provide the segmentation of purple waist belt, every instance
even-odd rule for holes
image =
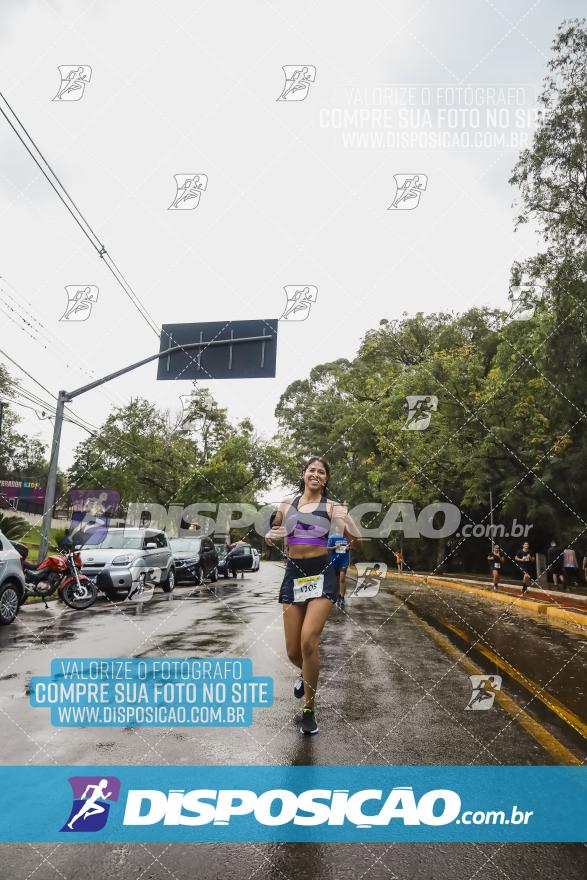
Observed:
[[[327,538],[309,537],[288,537],[288,545],[306,545],[327,546]]]

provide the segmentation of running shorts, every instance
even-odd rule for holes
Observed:
[[[330,562],[330,555],[326,554],[321,556],[304,559],[296,559],[288,558],[285,573],[279,593],[278,601],[283,604],[294,604],[294,579],[320,575],[324,577],[322,596],[336,602],[339,595],[338,578],[337,574]],[[309,599],[305,601],[313,601]]]

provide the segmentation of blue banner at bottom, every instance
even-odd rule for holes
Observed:
[[[218,842],[251,841],[366,842],[370,841],[455,842],[585,842],[587,826],[587,767],[329,766],[37,766],[3,766],[0,790],[0,840],[7,842],[169,841]]]

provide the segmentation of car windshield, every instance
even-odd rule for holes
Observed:
[[[170,539],[170,545],[173,552],[199,552],[201,548],[201,543],[200,539],[194,538],[177,538],[173,539]]]
[[[101,544],[97,545],[93,544],[86,544],[82,549],[116,549],[134,549],[132,550],[142,549],[143,545],[143,536],[139,535],[130,535],[122,533],[113,532],[107,534]]]

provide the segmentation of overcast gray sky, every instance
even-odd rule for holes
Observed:
[[[553,35],[562,19],[580,15],[583,4],[569,0],[547,3],[513,0],[448,0],[444,2],[266,2],[244,3],[56,0],[1,0],[0,11],[2,90],[156,321],[160,323],[278,317],[285,307],[284,285],[316,285],[319,295],[306,321],[280,324],[276,379],[219,381],[207,384],[234,420],[248,415],[267,437],[274,432],[273,408],[286,385],[320,362],[354,355],[364,333],[385,318],[423,310],[461,311],[473,304],[506,305],[510,264],[536,249],[533,230],[513,231],[515,191],[506,183],[517,154],[516,138],[528,138]],[[0,117],[0,216],[2,224],[0,274],[47,342],[44,347],[13,312],[0,312],[2,347],[53,392],[74,387],[159,349],[157,338],[124,295],[5,122]],[[156,382],[154,364],[77,399],[74,409],[92,424],[101,424],[111,408],[139,395],[175,411],[190,382]],[[167,211],[175,195],[174,173],[206,173],[209,183],[195,210]],[[98,285],[99,297],[88,320],[76,323],[60,321],[66,302],[65,285]],[[79,101],[56,101],[60,65],[90,65],[91,79]],[[395,174],[417,174],[428,179],[417,208],[388,211],[396,194]],[[277,100],[284,88],[284,65],[313,66],[317,70],[303,101]],[[22,409],[23,429],[49,442],[51,424]],[[67,466],[84,431],[65,425],[60,465]],[[452,143],[438,146],[431,138],[441,127]],[[407,145],[396,142],[399,131],[412,138]],[[470,145],[480,130],[486,141]]]

